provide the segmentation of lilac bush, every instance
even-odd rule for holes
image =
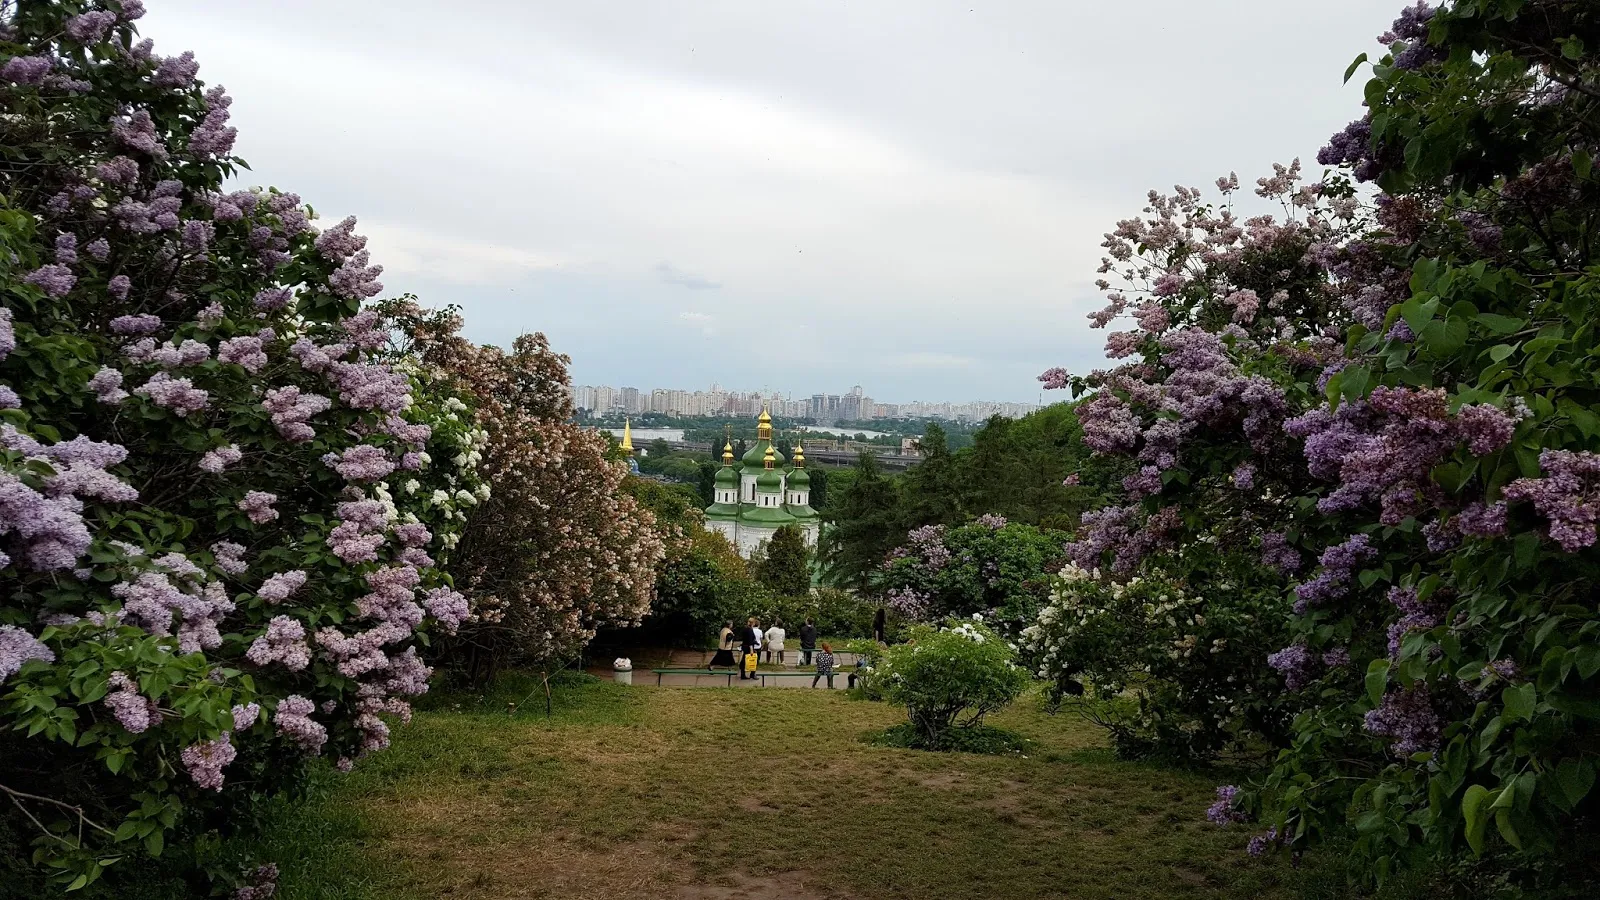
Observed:
[[[1401,869],[1445,866],[1464,854],[1492,854],[1517,888],[1577,887],[1583,847],[1571,841],[1596,814],[1594,737],[1600,716],[1600,616],[1594,608],[1600,425],[1594,343],[1597,182],[1600,10],[1579,0],[1461,0],[1439,7],[1409,6],[1381,39],[1387,49],[1365,90],[1366,115],[1332,138],[1319,161],[1346,168],[1302,189],[1291,165],[1260,181],[1261,191],[1305,212],[1299,225],[1260,217],[1237,224],[1187,191],[1150,197],[1149,218],[1127,221],[1108,237],[1106,269],[1125,280],[1093,324],[1131,318],[1138,326],[1107,344],[1120,367],[1076,380],[1054,369],[1044,383],[1097,391],[1084,405],[1086,437],[1098,451],[1136,460],[1124,500],[1085,519],[1073,555],[1121,580],[1190,555],[1230,578],[1248,549],[1280,586],[1262,621],[1286,624],[1261,661],[1280,682],[1280,712],[1296,715],[1265,775],[1228,796],[1228,809],[1264,819],[1251,853],[1336,842],[1349,846],[1360,876],[1383,879]],[[1352,194],[1346,177],[1375,185],[1373,194]]]
[[[388,324],[361,303],[382,289],[353,219],[323,230],[294,193],[223,186],[237,170],[226,91],[200,82],[193,54],[162,58],[133,29],[144,8],[135,0],[0,3],[0,127],[9,162],[0,175],[0,623],[0,792],[7,795],[3,825],[35,843],[34,861],[60,885],[81,888],[129,853],[160,854],[166,841],[205,826],[207,814],[286,787],[319,754],[345,767],[388,744],[390,722],[409,718],[408,698],[427,690],[428,668],[416,655],[431,630],[454,631],[468,611],[439,568],[484,490],[470,462],[483,437],[417,362],[391,349]]]

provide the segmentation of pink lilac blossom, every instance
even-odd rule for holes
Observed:
[[[259,704],[252,702],[242,705],[234,705],[231,710],[234,733],[246,731],[255,724],[261,711]]]
[[[336,471],[348,481],[359,483],[378,481],[395,471],[395,464],[381,448],[366,444],[359,444],[345,450],[342,454],[327,453],[322,459],[323,463]]]
[[[87,383],[86,387],[95,394],[98,402],[110,405],[119,404],[129,396],[128,392],[122,389],[123,375],[119,370],[108,367],[101,367]]]
[[[306,583],[308,576],[304,570],[291,570],[286,572],[275,574],[266,579],[256,593],[269,604],[277,604],[282,602],[302,587]]]
[[[219,569],[230,575],[240,575],[248,570],[248,564],[242,559],[246,549],[241,545],[231,542],[219,542],[212,544],[211,549]]]
[[[133,734],[140,734],[161,721],[161,714],[156,703],[139,692],[137,684],[121,671],[113,671],[108,678],[109,691],[102,701],[125,730]]]
[[[270,620],[266,631],[254,639],[245,654],[247,660],[258,666],[266,666],[275,662],[280,663],[291,672],[303,671],[310,663],[311,657],[304,627],[301,622],[288,616],[280,615]]]
[[[257,374],[268,362],[268,358],[263,349],[263,342],[259,336],[242,336],[223,341],[218,348],[217,359],[221,362],[238,364],[251,374]]]
[[[11,625],[0,625],[0,684],[20,670],[25,663],[31,660],[38,660],[46,663],[55,662],[55,655],[53,651],[28,632]]]
[[[275,311],[287,308],[293,297],[293,291],[289,288],[280,287],[263,289],[255,295],[252,302],[256,308],[265,311]]]
[[[306,423],[314,416],[331,408],[332,402],[329,398],[313,394],[303,394],[297,386],[267,389],[262,405],[270,414],[273,425],[282,436],[292,442],[302,443],[314,439],[316,431]]]
[[[192,780],[202,789],[220,791],[224,783],[223,769],[236,758],[236,749],[232,746],[229,732],[223,732],[217,739],[191,745],[183,750],[180,757]]]
[[[195,388],[189,378],[173,378],[163,371],[154,375],[145,384],[132,391],[137,395],[147,397],[152,403],[172,411],[177,415],[185,417],[206,407],[209,401],[209,395],[206,390]]]
[[[469,617],[469,605],[465,596],[449,588],[440,587],[429,590],[425,594],[424,605],[429,615],[437,620],[450,635],[456,633],[458,626]]]
[[[203,454],[197,465],[201,470],[210,474],[220,474],[229,466],[239,462],[242,458],[242,452],[236,444],[230,444],[226,446],[215,448]]]
[[[277,501],[277,495],[268,492],[256,491],[250,491],[238,504],[238,508],[246,513],[251,523],[262,524],[277,519],[280,514],[272,507]]]

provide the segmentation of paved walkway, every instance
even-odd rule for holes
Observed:
[[[705,668],[714,651],[668,650],[661,648],[639,649],[630,657],[634,666],[633,685],[657,687],[657,677],[651,670],[657,668]],[[669,675],[661,676],[660,687],[689,688],[729,687],[727,675]],[[854,671],[856,654],[835,652],[834,690],[846,689],[849,672]],[[795,677],[769,678],[764,682],[767,688],[812,689],[810,678]],[[782,668],[764,666],[763,671],[810,672],[799,667],[800,651],[785,651],[785,664]],[[597,677],[609,679],[615,677],[612,668],[604,665],[591,665],[585,670]],[[763,687],[762,679],[742,680],[735,675],[731,682],[733,687]],[[817,690],[828,689],[824,680],[816,685]]]

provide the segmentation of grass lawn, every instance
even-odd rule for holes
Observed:
[[[550,721],[535,680],[514,678],[484,699],[436,696],[409,727],[396,729],[395,745],[336,781],[326,797],[287,816],[264,851],[282,864],[284,900],[584,898],[872,898],[1270,898],[1299,896],[1305,875],[1281,860],[1258,861],[1241,854],[1248,833],[1210,828],[1203,820],[1217,777],[1115,761],[1097,730],[1070,713],[1047,717],[1028,699],[994,721],[1032,740],[1022,757],[934,754],[867,745],[860,737],[900,721],[900,710],[825,691],[627,688],[587,678],[558,688]]]

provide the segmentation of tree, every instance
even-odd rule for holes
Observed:
[[[776,530],[752,562],[756,578],[771,591],[782,596],[806,596],[811,590],[810,550],[800,529],[792,525],[786,525]]]
[[[929,422],[920,443],[922,461],[905,474],[902,492],[903,501],[899,506],[901,533],[921,526],[952,524],[961,520],[962,516],[957,493],[956,465],[946,445],[945,431],[936,423]]]
[[[461,319],[450,312],[429,314],[409,304],[394,304],[390,312],[407,327],[417,353],[478,402],[478,419],[487,433],[483,467],[496,486],[495,493],[470,516],[451,570],[471,598],[474,618],[453,644],[454,662],[474,684],[484,685],[507,663],[521,663],[547,672],[573,661],[601,627],[635,624],[648,612],[657,565],[666,551],[652,515],[621,488],[628,469],[610,456],[611,444],[601,435],[572,423],[566,357],[552,352],[543,334],[519,336],[509,353],[497,347],[475,345],[456,334]]]
[[[346,767],[387,745],[390,721],[409,718],[408,698],[426,691],[430,670],[417,656],[429,637],[453,631],[469,612],[439,568],[461,534],[460,520],[488,495],[474,466],[483,434],[414,357],[391,348],[389,324],[362,302],[382,290],[353,218],[320,231],[296,194],[223,188],[238,167],[225,93],[198,83],[192,56],[158,58],[133,30],[143,5],[115,0],[87,12],[83,3],[32,2],[9,7],[0,52],[0,336],[0,775],[0,846],[34,845],[35,871],[19,871],[24,853],[6,854],[0,884],[22,896],[46,896],[45,880],[70,889],[116,879],[129,862],[177,845],[201,858],[217,832],[249,825],[251,802],[291,788],[319,755]]]
[[[862,452],[857,462],[853,479],[845,490],[837,492],[825,516],[819,542],[824,575],[830,583],[838,586],[862,589],[870,584],[886,555],[900,541],[896,529],[896,495],[893,483],[883,477],[881,467],[871,455]]]

